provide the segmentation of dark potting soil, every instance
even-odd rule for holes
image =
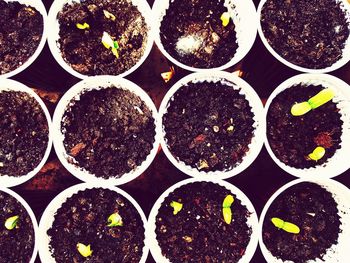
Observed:
[[[115,75],[120,74],[128,70],[136,64],[141,58],[145,51],[147,40],[148,28],[142,15],[135,5],[134,7],[130,0],[119,0],[115,1],[105,0],[87,0],[80,3],[66,4],[58,15],[58,20],[60,25],[59,38],[58,43],[64,59],[73,69],[82,74],[87,75]],[[107,32],[119,45],[118,52],[119,56],[118,58],[112,53],[111,49],[107,49],[102,43],[103,32]],[[83,24],[86,23],[91,27],[88,29],[77,29],[77,23]],[[103,11],[107,11],[116,17],[114,20],[105,16]]]
[[[0,75],[7,73],[16,69],[28,60],[35,52],[41,40],[43,32],[43,16],[33,7],[23,5],[17,2],[7,2],[0,0]]]
[[[152,150],[155,139],[155,121],[150,110],[140,97],[129,91],[114,87],[93,90],[83,93],[77,101],[73,100],[63,117],[62,124],[62,131],[65,136],[64,141],[64,145],[67,152],[74,160],[70,160],[98,177],[108,178],[115,177],[119,178],[124,174],[136,169],[147,157]]]
[[[336,103],[330,101],[323,105],[301,116],[293,116],[291,113],[291,107],[296,103],[306,101],[325,88],[320,85],[315,86],[313,85],[305,86],[299,84],[283,91],[274,98],[268,111],[267,118],[267,136],[271,149],[279,160],[289,166],[297,168],[308,168],[323,164],[330,158],[331,158],[340,146],[343,122]],[[311,160],[308,156],[318,145],[326,149],[325,155],[318,161]]]
[[[338,243],[338,237],[340,230],[340,218],[338,214],[337,204],[334,199],[331,193],[322,187],[315,183],[303,182],[289,188],[284,192],[278,196],[267,211],[263,225],[263,241],[269,251],[276,257],[285,261],[290,260],[296,263],[304,263],[309,260],[322,259],[325,254],[327,249],[333,245]],[[277,228],[272,223],[270,218],[277,217],[283,220],[297,225],[300,229],[300,234],[292,234]]]
[[[27,93],[23,92],[5,91],[1,91],[0,96],[0,175],[17,176],[22,176],[27,174],[40,164],[43,158],[48,144],[48,133],[49,135],[48,123],[44,112],[39,103],[31,96]]]
[[[181,161],[188,165],[199,170],[208,171],[223,171],[231,169],[240,163],[247,152],[253,136],[254,128],[253,114],[250,106],[244,95],[239,94],[240,90],[232,88],[236,84],[230,83],[214,82],[192,83],[192,82],[182,87],[174,94],[174,100],[170,101],[167,111],[163,118],[163,124],[168,147],[172,154]]]
[[[141,217],[135,207],[123,196],[111,190],[99,188],[95,188],[77,192],[71,197],[67,199],[57,211],[52,227],[47,232],[51,238],[50,243],[50,250],[56,262],[71,262],[78,263],[85,262],[104,263],[108,262],[113,263],[135,263],[140,261],[144,247],[145,231]],[[114,213],[118,213],[122,217],[123,226],[108,227],[108,217]],[[86,258],[78,252],[77,247],[78,243],[91,246],[92,255]]]
[[[230,61],[234,56],[238,47],[235,29],[235,26],[231,18],[228,25],[224,27],[220,18],[223,13],[228,11],[224,4],[224,0],[209,0],[205,1],[191,0],[176,0],[170,2],[169,8],[163,18],[160,28],[160,35],[161,41],[166,51],[177,60],[186,65],[197,68],[210,68],[222,66]]]
[[[0,191],[0,258],[0,262],[4,263],[11,262],[15,262],[28,263],[32,256],[34,248],[35,240],[33,224],[29,215],[25,208],[22,205],[22,204],[13,197],[6,193]],[[4,226],[7,219],[14,216],[20,216],[17,222],[17,226],[13,229],[9,230]]]
[[[277,53],[289,62],[302,67],[314,69],[320,69],[329,67],[342,58],[342,52],[349,35],[349,22],[346,17],[346,12],[342,10],[342,6],[341,1],[331,0],[312,0],[308,1],[300,0],[288,0],[284,1],[274,0],[267,0],[261,12],[261,24],[264,35],[268,42]]]
[[[250,214],[247,209],[236,196],[224,187],[218,185],[210,182],[195,182],[180,187],[175,190],[166,197],[159,210],[156,220],[156,232],[158,243],[164,256],[174,263],[177,262],[238,262],[245,253],[246,248],[250,240],[251,233],[251,229],[247,224],[247,218]],[[227,195],[232,195],[235,199],[231,206],[232,216],[232,222],[228,225],[223,218],[222,203]],[[179,202],[183,204],[183,208],[174,216],[173,209],[169,204],[173,201]]]

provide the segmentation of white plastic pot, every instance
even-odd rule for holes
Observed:
[[[268,209],[278,196],[291,187],[303,182],[311,182],[319,185],[331,193],[336,201],[341,223],[340,227],[341,231],[339,234],[338,243],[327,250],[327,253],[324,255],[323,260],[319,259],[306,261],[309,263],[324,263],[322,262],[341,263],[348,262],[349,256],[350,232],[350,190],[342,184],[336,181],[329,179],[318,179],[316,176],[311,179],[306,180],[302,179],[297,179],[286,184],[273,194],[266,204],[260,217],[259,224],[260,231],[259,244],[263,255],[268,263],[292,263],[292,261],[283,261],[273,256],[269,250],[266,247],[263,241],[263,223]]]
[[[3,192],[8,194],[14,198],[19,202],[20,202],[27,212],[31,220],[33,226],[34,232],[34,247],[32,255],[30,260],[29,263],[34,263],[38,252],[38,246],[40,238],[39,240],[38,236],[39,232],[38,223],[34,214],[32,210],[26,201],[19,195],[10,189],[4,188],[1,185],[0,187],[0,192]],[[10,260],[12,259],[8,259],[8,262],[14,262]]]
[[[117,193],[121,195],[127,199],[135,208],[138,212],[142,220],[144,227],[146,230],[147,220],[143,211],[139,205],[129,194],[122,190],[116,187],[109,186],[97,184],[91,184],[83,183],[71,187],[65,190],[55,197],[49,204],[46,208],[41,218],[39,228],[39,239],[40,241],[38,245],[39,251],[39,255],[41,262],[50,263],[54,263],[56,262],[52,255],[50,251],[50,241],[51,239],[47,232],[52,226],[54,221],[54,217],[58,210],[67,200],[69,198],[80,191],[83,191],[87,189],[100,188],[108,189]],[[142,256],[139,263],[145,263],[147,258],[149,249],[146,242],[142,250]]]
[[[38,102],[42,109],[46,117],[46,120],[48,124],[49,133],[48,136],[48,143],[43,157],[40,163],[31,171],[27,174],[18,177],[5,175],[0,174],[0,185],[6,187],[10,187],[18,185],[23,183],[27,181],[37,174],[44,165],[49,156],[51,149],[52,145],[51,126],[51,118],[47,108],[43,101],[41,99],[33,90],[21,83],[10,79],[0,79],[0,92],[5,91],[15,91],[24,92],[28,94],[32,97]]]
[[[226,188],[236,195],[237,199],[241,201],[242,205],[246,206],[250,213],[247,219],[247,225],[252,229],[251,237],[244,254],[238,263],[249,263],[254,254],[257,247],[258,239],[258,219],[257,214],[252,204],[246,195],[240,190],[238,188],[227,182],[219,180],[203,180],[191,178],[179,182],[172,186],[163,193],[158,199],[153,206],[148,219],[148,223],[146,233],[146,240],[149,247],[152,255],[155,261],[165,263],[170,263],[169,259],[163,256],[159,245],[156,236],[156,219],[159,210],[165,200],[166,197],[176,189],[181,188],[182,186],[196,182],[211,182]]]
[[[161,146],[165,154],[172,164],[184,173],[197,178],[207,178],[226,179],[240,173],[250,166],[250,165],[256,158],[261,150],[263,144],[265,129],[265,120],[263,112],[264,112],[262,103],[258,95],[250,85],[242,79],[232,74],[225,72],[214,72],[216,71],[208,73],[204,72],[191,74],[183,78],[173,85],[164,97],[159,110],[160,123],[162,128]],[[169,106],[174,95],[180,88],[191,82],[195,83],[200,82],[221,82],[228,85],[237,90],[240,89],[240,94],[244,95],[250,106],[251,106],[254,117],[254,123],[253,127],[255,128],[252,140],[249,146],[249,150],[243,158],[242,161],[230,170],[210,172],[201,171],[186,164],[173,155],[169,150],[165,136],[166,135],[162,121],[164,114],[166,114]]]
[[[41,39],[38,46],[36,50],[31,57],[20,66],[14,70],[4,74],[0,75],[0,79],[3,78],[9,78],[20,73],[21,72],[31,65],[36,59],[39,55],[44,47],[46,41],[47,33],[47,12],[44,5],[42,1],[34,0],[5,0],[5,2],[17,2],[21,4],[33,7],[42,15],[43,19],[43,30]]]
[[[291,68],[295,70],[307,73],[327,73],[338,69],[346,64],[350,59],[350,35],[345,44],[342,54],[342,58],[332,65],[326,68],[316,69],[306,68],[292,63],[285,59],[275,51],[272,47],[268,42],[263,32],[260,20],[262,10],[267,0],[261,0],[258,7],[257,11],[258,15],[258,22],[257,20],[258,28],[258,33],[263,43],[266,48],[278,61]],[[350,3],[346,0],[335,0],[338,2],[342,3],[343,7],[342,8],[346,13],[348,23],[350,23]],[[350,30],[350,25],[349,28]]]
[[[64,69],[69,73],[78,78],[83,79],[87,77],[87,75],[82,74],[75,70],[63,59],[59,45],[58,41],[59,39],[59,30],[60,26],[57,17],[58,13],[62,10],[65,4],[80,3],[80,0],[55,0],[52,5],[49,11],[48,20],[48,27],[51,29],[48,33],[48,44],[51,52],[53,56],[60,66]],[[138,68],[145,61],[149,54],[152,48],[154,40],[154,35],[152,27],[152,18],[151,9],[149,5],[146,0],[131,0],[132,4],[136,6],[143,16],[148,27],[147,42],[145,50],[143,55],[137,63],[128,70],[118,75],[119,77],[123,77],[130,74]]]
[[[134,179],[144,172],[152,162],[156,155],[158,148],[160,139],[159,138],[158,112],[152,100],[145,91],[131,81],[115,76],[96,76],[92,77],[89,77],[81,81],[76,84],[66,92],[59,102],[56,108],[53,119],[53,142],[56,153],[61,162],[68,171],[82,181],[93,183],[104,183],[107,185],[118,185],[126,183]],[[128,90],[139,96],[152,112],[152,117],[154,118],[156,130],[155,139],[152,150],[140,166],[126,174],[123,175],[119,178],[112,177],[107,179],[101,177],[97,177],[84,168],[80,167],[77,162],[73,163],[68,162],[68,158],[72,160],[72,156],[69,156],[66,151],[63,142],[65,137],[61,130],[61,122],[67,108],[69,107],[72,100],[79,100],[81,94],[93,90],[112,87]]]
[[[289,166],[285,164],[277,158],[270,146],[267,135],[265,137],[265,145],[269,154],[276,164],[282,169],[293,176],[305,178],[316,176],[320,178],[331,178],[344,172],[350,168],[350,164],[347,157],[350,156],[350,86],[343,81],[333,76],[325,74],[300,74],[288,79],[278,86],[269,97],[265,106],[265,116],[267,119],[267,114],[272,101],[281,92],[297,84],[312,85],[321,85],[327,88],[331,88],[336,92],[332,102],[336,103],[343,122],[341,140],[340,144],[341,148],[336,150],[335,154],[330,158],[324,164],[309,168],[300,169]]]
[[[218,67],[210,69],[196,68],[183,64],[173,57],[165,50],[160,38],[160,29],[161,23],[168,9],[171,0],[155,0],[152,11],[153,11],[153,25],[155,32],[155,41],[157,46],[165,57],[177,66],[190,71],[202,71],[208,73],[214,69],[217,70],[224,70],[236,64],[244,58],[252,47],[256,37],[257,26],[256,19],[257,15],[254,3],[250,0],[241,1],[237,0],[225,0],[225,6],[231,11],[231,18],[236,27],[236,34],[238,46],[233,58],[227,63]]]

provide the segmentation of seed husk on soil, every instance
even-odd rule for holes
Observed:
[[[340,230],[340,218],[338,214],[337,204],[334,199],[331,193],[324,188],[315,183],[303,182],[291,187],[277,197],[268,210],[263,225],[263,241],[269,251],[276,257],[285,261],[289,260],[298,263],[304,263],[309,260],[322,259],[326,252],[333,244],[337,244]],[[272,223],[270,218],[277,217],[295,224],[300,228],[300,234],[292,234],[277,228]]]
[[[267,0],[262,9],[261,16],[261,24],[264,35],[270,45],[281,57],[294,64],[303,67],[313,69],[320,69],[329,67],[339,60],[343,57],[343,49],[348,38],[350,29],[349,20],[343,7],[342,1],[330,0],[313,0],[309,1],[299,0],[287,0],[283,1],[275,0]]]
[[[238,47],[234,23],[231,18],[227,26],[223,26],[223,21],[220,19],[223,13],[228,11],[224,4],[224,0],[209,0],[205,1],[191,0],[176,0],[170,2],[169,8],[163,18],[160,28],[160,35],[161,41],[166,51],[173,57],[182,63],[189,66],[199,68],[210,68],[222,66],[230,61],[234,56]]]
[[[35,241],[33,224],[29,215],[25,208],[22,205],[22,204],[13,197],[6,193],[0,192],[0,262],[29,262],[32,256]],[[19,216],[16,227],[11,230],[6,229],[4,225],[7,219],[15,215]]]
[[[28,60],[34,53],[40,43],[43,32],[43,17],[34,7],[23,5],[17,2],[7,2],[0,0],[0,75],[7,73],[16,69]]]
[[[132,5],[131,0],[119,0],[115,1],[101,0],[88,0],[80,3],[66,4],[58,14],[58,21],[60,25],[58,44],[64,60],[75,70],[80,73],[86,75],[118,75],[128,70],[136,64],[142,57],[146,48],[148,29],[144,18],[136,6]],[[104,32],[108,33],[112,39],[118,43],[117,57],[110,48],[106,48],[102,43],[102,37]],[[85,22],[88,26],[84,27]]]
[[[15,91],[1,91],[0,96],[0,175],[17,176],[21,176],[25,175],[37,167],[43,158],[48,144],[48,140],[49,132],[47,120],[45,114],[40,105],[34,98],[27,93]]]
[[[65,113],[62,120],[62,131],[64,135],[64,146],[69,157],[69,161],[83,168],[98,177],[106,178],[118,178],[127,173],[137,168],[144,161],[152,150],[155,139],[155,121],[150,110],[140,97],[129,91],[114,87],[109,87],[96,90],[92,90],[81,94],[79,100],[72,100]]]
[[[145,231],[141,217],[136,209],[131,202],[121,195],[111,190],[98,188],[80,191],[68,198],[56,212],[52,226],[47,232],[50,237],[50,250],[56,262],[74,262],[78,263],[87,262],[111,262],[136,263],[140,261],[143,251],[145,235]],[[108,226],[108,218],[112,213],[118,213],[123,219],[123,226]],[[89,245],[92,251],[91,255],[87,257],[82,256],[79,252],[77,248],[78,243]]]
[[[171,262],[238,262],[242,257],[250,240],[252,230],[247,224],[247,219],[249,212],[239,199],[226,188],[210,182],[196,182],[179,187],[167,196],[162,204],[156,217],[156,230],[157,240],[163,255]],[[224,220],[222,203],[227,195],[232,195],[235,200],[231,206],[232,216],[232,222],[228,225]],[[173,213],[173,207],[170,205],[172,201],[183,203],[183,208],[175,216]]]
[[[240,94],[240,89],[233,89],[234,83],[211,82],[195,83],[190,82],[185,86],[181,87],[174,95],[170,102],[166,113],[163,117],[163,124],[165,132],[165,137],[170,151],[178,160],[182,161],[186,164],[201,171],[223,171],[231,169],[240,163],[247,152],[253,136],[254,128],[253,114],[250,106],[244,95]]]
[[[267,136],[271,149],[279,160],[289,166],[297,168],[308,168],[318,166],[324,163],[335,154],[336,150],[340,148],[343,122],[336,103],[330,101],[323,105],[317,108],[312,110],[301,116],[293,116],[291,113],[291,107],[296,103],[306,101],[325,88],[320,85],[308,85],[298,84],[281,92],[273,100],[269,108],[267,116]],[[326,149],[323,157],[315,162],[307,156],[320,146]]]

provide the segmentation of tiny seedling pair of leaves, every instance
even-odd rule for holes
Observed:
[[[271,221],[274,225],[276,227],[279,229],[281,229],[289,233],[295,234],[299,234],[300,232],[300,228],[296,225],[292,223],[288,222],[285,221],[279,218],[275,217],[271,219]]]
[[[6,220],[4,225],[7,230],[12,230],[17,227],[17,224],[19,220],[19,216],[18,215],[10,217]]]
[[[183,204],[175,201],[172,201],[170,204],[170,205],[173,209],[173,214],[176,215],[182,210],[183,206]]]
[[[228,224],[230,224],[232,221],[232,215],[231,206],[234,201],[234,199],[232,195],[227,195],[224,200],[222,206],[223,207],[222,210],[224,221]]]

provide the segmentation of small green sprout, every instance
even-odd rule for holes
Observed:
[[[334,93],[332,89],[328,88],[324,89],[317,94],[311,98],[306,102],[297,103],[292,106],[291,110],[291,114],[294,116],[300,116],[305,114],[311,110],[319,107],[331,100],[334,96]]]
[[[91,250],[91,246],[89,245],[87,246],[81,243],[78,243],[77,245],[77,249],[80,254],[84,257],[88,257],[92,255],[93,250]]]
[[[313,152],[308,155],[308,157],[312,160],[317,161],[321,159],[325,154],[325,148],[320,146],[319,146],[315,148]]]
[[[115,213],[111,214],[108,218],[108,223],[110,223],[106,226],[110,227],[119,226],[123,226],[123,223],[122,218],[118,213]]]
[[[227,195],[224,200],[222,205],[223,207],[223,213],[224,221],[228,224],[230,224],[232,220],[232,213],[231,206],[234,201],[234,199],[232,195]]]
[[[230,15],[229,12],[224,12],[221,16],[220,18],[222,22],[222,24],[225,28],[229,23],[230,19]]]
[[[83,29],[81,30],[90,29],[89,23],[88,25],[85,21],[83,24],[77,23],[76,26],[78,29]]]
[[[295,234],[299,234],[300,232],[300,228],[296,225],[292,223],[283,221],[282,219],[275,217],[271,219],[271,221],[274,225],[276,227],[279,229],[281,229],[289,233]]]
[[[104,16],[108,19],[112,20],[113,21],[117,20],[116,19],[115,15],[114,15],[108,11],[107,10],[103,10]]]
[[[172,201],[170,204],[171,207],[173,207],[173,214],[175,215],[182,210],[183,206],[183,204],[175,201]]]
[[[5,221],[5,225],[4,223],[6,229],[11,230],[13,230],[16,226],[17,228],[17,224],[19,220],[19,216],[17,215],[15,216],[13,216],[9,218]]]
[[[105,48],[110,49],[110,48],[112,49],[112,53],[114,54],[116,58],[119,58],[119,54],[118,52],[119,46],[118,42],[113,40],[111,36],[106,32],[103,32],[102,41],[101,41]]]

